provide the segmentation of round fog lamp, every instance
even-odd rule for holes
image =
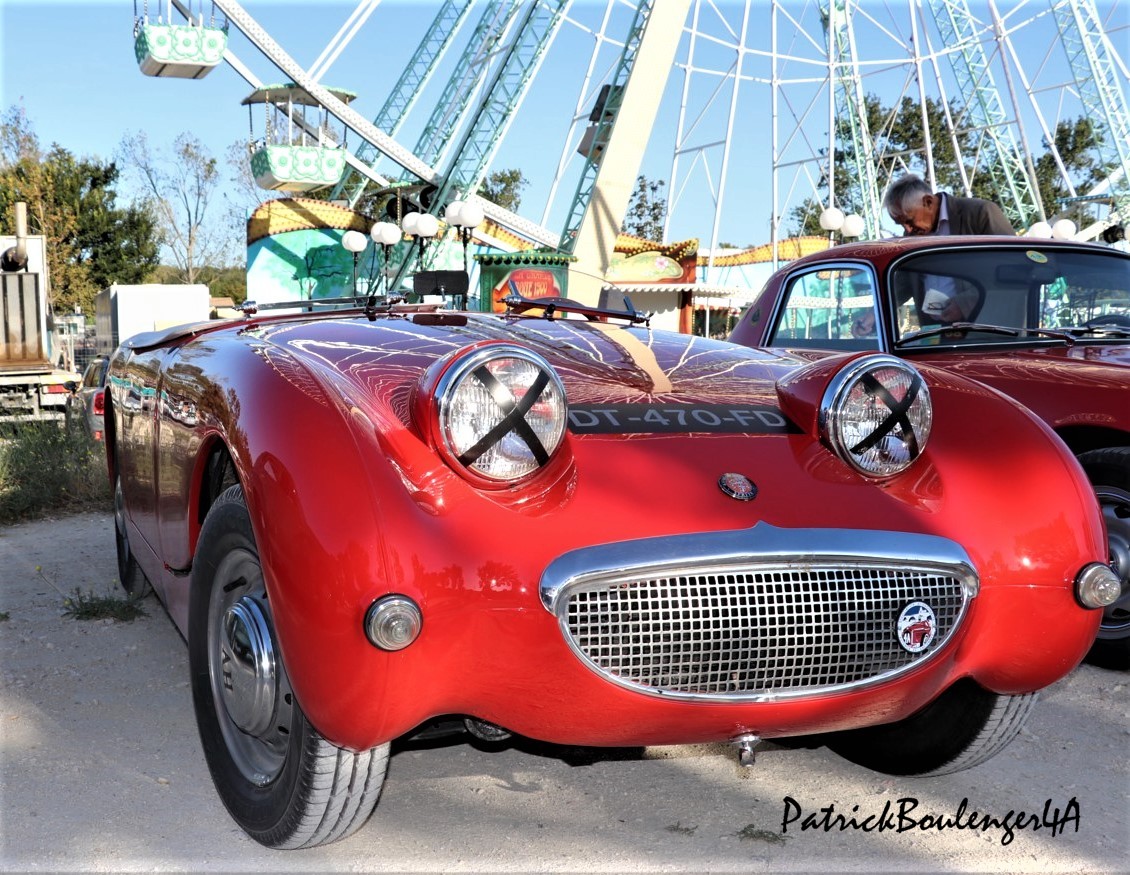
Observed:
[[[389,595],[377,600],[368,609],[365,616],[364,624],[366,635],[373,645],[383,650],[394,651],[402,649],[413,643],[419,635],[422,627],[422,615],[417,605],[409,598],[399,595]]]
[[[1099,563],[1092,563],[1084,567],[1077,578],[1075,586],[1077,599],[1085,608],[1098,609],[1107,607],[1114,603],[1121,595],[1121,583],[1119,578],[1109,566]]]

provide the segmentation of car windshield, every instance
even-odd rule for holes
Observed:
[[[940,250],[913,256],[900,261],[890,275],[888,289],[890,310],[895,314],[897,344],[909,347],[920,344],[960,344],[1013,341],[1026,332],[1055,336],[1055,331],[1078,336],[1130,338],[1130,258],[1100,248],[1072,250],[1047,248],[1031,247]],[[952,323],[969,323],[957,331],[940,331]],[[987,330],[994,328],[1016,329],[1021,333]]]

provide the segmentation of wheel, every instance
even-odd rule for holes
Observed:
[[[376,805],[386,772],[389,748],[387,743],[358,754],[336,747],[321,736],[307,720],[293,694],[275,640],[269,603],[251,524],[240,485],[224,491],[207,513],[193,565],[189,613],[189,655],[194,708],[203,749],[217,792],[235,821],[255,840],[274,849],[312,847],[345,838],[364,823]]]
[[[1037,693],[1009,696],[990,693],[969,680],[963,680],[951,687],[933,702],[909,718],[894,723],[832,734],[824,740],[830,749],[851,762],[887,774],[924,776],[943,775],[973,767],[999,753],[1019,732],[1038,697]]]
[[[150,588],[149,582],[133,555],[128,539],[124,501],[120,475],[115,475],[113,504],[114,510],[115,538],[119,580],[123,588],[129,595],[140,598],[146,595]]]
[[[1105,520],[1112,567],[1122,580],[1122,594],[1118,601],[1105,609],[1097,639],[1085,660],[1091,664],[1114,669],[1130,669],[1130,447],[1120,447],[1092,451],[1081,454],[1079,459],[1096,490]]]

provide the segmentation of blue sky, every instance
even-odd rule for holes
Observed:
[[[239,102],[251,89],[235,72],[223,65],[201,81],[148,78],[139,73],[133,54],[133,0],[62,2],[55,0],[0,0],[0,109],[22,103],[44,147],[55,141],[77,155],[111,159],[124,134],[145,131],[153,147],[166,147],[182,132],[193,133],[220,159],[229,145],[250,135],[248,111]],[[578,93],[580,60],[588,60],[588,50],[563,48],[574,37],[562,31],[493,167],[522,167],[530,181],[522,212],[538,222]],[[770,185],[768,63],[755,53],[746,58],[741,110],[730,136],[734,143],[726,186],[729,236],[738,243],[761,243],[769,239]],[[387,0],[321,81],[358,92],[355,108],[371,119],[376,114],[432,15],[436,4],[423,0]],[[352,0],[245,0],[244,6],[297,61],[310,66],[356,5]],[[697,170],[688,156],[682,165],[687,175],[670,237],[708,236],[713,206],[707,194],[721,183],[717,157],[703,146]],[[784,127],[795,126],[792,148],[818,149],[827,128],[827,111],[800,80],[821,75],[800,65],[790,71],[799,81],[795,91],[780,109]],[[896,29],[889,23],[906,10],[906,0],[865,2],[859,22],[860,54],[877,62],[902,50],[879,42]],[[1041,22],[1014,30],[1025,77],[1049,76],[1063,52],[1048,49],[1047,14]],[[649,177],[679,183],[672,176],[673,132],[666,130],[654,134],[642,168]],[[1130,53],[1130,1],[1098,0],[1099,10],[1114,30],[1125,59]],[[1042,0],[998,0],[997,6],[1009,27],[1047,8]],[[232,48],[266,82],[282,77],[233,30]],[[867,89],[885,91],[883,99],[895,101],[906,71],[881,72],[878,62]],[[718,139],[726,130],[720,119],[726,100],[704,115],[698,134],[703,143]],[[782,200],[808,194],[812,170],[807,168],[780,182]],[[767,40],[766,1],[754,4],[749,46]],[[678,109],[678,88],[669,85],[662,114],[671,128]],[[782,48],[799,54],[809,49],[799,28],[783,37]],[[793,5],[798,21],[818,8],[814,0],[799,0]],[[579,18],[603,7],[592,0],[577,0],[574,15]],[[984,0],[969,0],[984,24],[989,20]],[[153,17],[167,0],[148,0]],[[209,0],[193,0],[195,8],[211,9]],[[1049,105],[1058,99],[1051,88],[1044,92]],[[411,147],[415,136],[407,133],[400,141]],[[732,11],[739,8],[731,1],[717,4]],[[557,195],[567,205],[571,190]],[[741,17],[732,13],[730,27]]]
[[[231,70],[223,66],[201,81],[150,78],[139,73],[133,54],[133,5],[130,0],[70,2],[51,0],[0,0],[0,106],[22,102],[44,146],[55,141],[77,154],[110,158],[126,132],[146,131],[154,145],[187,131],[196,135],[218,156],[228,144],[249,136],[248,111],[239,104],[251,88]],[[354,4],[329,0],[319,4],[251,1],[244,4],[301,61],[312,62]],[[164,0],[152,0],[151,7],[164,6]]]

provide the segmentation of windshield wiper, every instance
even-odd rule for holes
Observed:
[[[532,299],[523,296],[515,290],[514,281],[510,280],[511,293],[500,299],[507,309],[507,313],[521,314],[530,310],[544,310],[543,317],[551,321],[557,313],[582,315],[589,321],[602,321],[611,318],[625,320],[631,325],[640,324],[649,325],[651,314],[637,312],[626,295],[624,299],[625,309],[620,310],[587,305],[565,297],[551,296]]]
[[[1130,327],[1126,327],[1110,324],[1104,324],[1100,325],[1086,325],[1067,329],[1075,336],[1093,335],[1102,336],[1107,336],[1123,338],[1130,338]]]
[[[1043,328],[1013,328],[984,323],[962,322],[955,322],[950,324],[930,327],[905,335],[894,342],[895,347],[902,347],[920,339],[953,332],[965,334],[971,331],[999,334],[1014,337],[1031,334],[1047,336],[1064,341],[1069,346],[1074,345],[1076,338],[1068,332]]]

